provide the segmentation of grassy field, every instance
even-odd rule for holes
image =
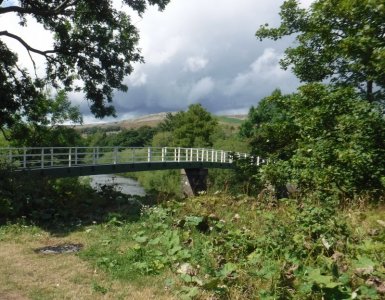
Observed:
[[[90,245],[101,242],[96,235],[90,232],[97,231],[98,225],[71,233],[65,236],[56,236],[33,226],[11,225],[0,228],[0,299],[34,299],[38,300],[47,299],[173,299],[173,296],[164,291],[156,278],[145,278],[131,282],[117,279],[91,264],[77,255],[68,253],[58,254],[38,254],[34,250],[41,247],[57,245],[67,243],[82,243],[86,250]]]
[[[0,299],[353,299],[383,299],[385,292],[385,206],[364,206],[346,209],[334,209],[328,205],[298,203],[294,200],[270,201],[260,198],[205,195],[180,202],[170,201],[157,206],[143,207],[140,219],[127,221],[119,215],[113,216],[99,224],[80,225],[66,232],[58,233],[19,223],[0,227]],[[81,243],[84,247],[78,254],[38,254],[33,251],[40,247],[65,243]]]
[[[155,127],[166,118],[167,113],[160,113],[156,114],[148,115],[136,118],[113,122],[106,123],[90,124],[86,124],[79,126],[74,127],[80,129],[97,127],[102,129],[106,129],[108,131],[109,128],[114,128],[119,127],[122,129],[137,129],[142,126],[146,126]],[[235,115],[233,116],[217,116],[218,121],[222,124],[232,126],[238,127],[243,121],[247,117],[244,115]]]

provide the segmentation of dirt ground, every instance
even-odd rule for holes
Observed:
[[[0,240],[0,300],[51,299],[139,299],[172,299],[172,296],[161,293],[156,293],[152,287],[144,287],[132,286],[123,281],[114,280],[99,270],[94,269],[86,262],[73,253],[53,254],[43,254],[34,252],[37,248],[65,243],[83,243],[80,238],[59,238],[51,237],[47,234],[41,234],[37,236],[23,238],[19,237],[15,240]]]

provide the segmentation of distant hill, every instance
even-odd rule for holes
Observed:
[[[99,128],[109,131],[107,130],[115,131],[121,129],[136,129],[140,127],[145,126],[155,127],[166,118],[167,112],[163,112],[161,113],[151,114],[143,116],[136,118],[124,120],[113,122],[93,124],[88,124],[76,126],[75,128],[80,130],[88,128]],[[241,123],[246,119],[247,115],[228,115],[224,116],[217,116],[219,123],[226,125],[230,125],[236,127],[240,126]]]

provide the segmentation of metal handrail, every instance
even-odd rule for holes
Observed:
[[[13,166],[15,170],[32,169],[44,169],[66,167],[85,166],[122,164],[129,163],[188,162],[233,163],[234,157],[248,158],[250,154],[235,152],[203,148],[161,147],[124,147],[118,146],[116,147],[26,147],[20,148],[14,147],[0,148],[0,162]],[[257,158],[258,165],[263,161]]]

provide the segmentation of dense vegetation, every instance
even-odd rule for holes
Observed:
[[[238,160],[235,171],[210,171],[210,194],[184,200],[180,192],[178,171],[165,171],[134,174],[150,193],[148,198],[133,199],[105,186],[98,193],[77,180],[43,180],[32,185],[13,177],[6,169],[2,170],[0,186],[0,221],[17,222],[20,217],[49,230],[73,230],[73,226],[90,231],[90,241],[80,256],[116,279],[134,281],[147,276],[157,276],[172,293],[182,299],[381,299],[385,296],[385,214],[383,201],[385,189],[385,137],[383,63],[384,5],[376,1],[347,1],[317,0],[307,9],[302,9],[296,0],[286,0],[281,9],[282,24],[277,29],[264,25],[257,32],[257,37],[277,39],[295,33],[298,43],[295,48],[289,48],[282,63],[283,67],[292,66],[294,72],[305,84],[294,93],[286,95],[277,90],[250,109],[248,117],[238,132],[233,125],[224,126],[199,104],[191,105],[188,110],[169,115],[157,128],[144,127],[134,130],[120,130],[115,132],[89,131],[83,139],[78,132],[68,129],[68,135],[63,134],[62,144],[72,145],[74,137],[86,145],[212,147],[235,151],[248,151],[255,155],[251,160]],[[77,116],[63,94],[58,98],[42,102],[41,115],[48,114],[50,123],[54,112],[60,112],[57,123]],[[24,127],[49,141],[52,137],[49,132],[60,132],[64,127],[37,126],[27,121]],[[16,138],[11,142],[32,145],[35,140]],[[255,156],[261,156],[268,162],[260,167],[255,166]],[[11,127],[3,132],[12,135],[18,131]],[[101,287],[100,292],[109,293],[108,288]],[[362,15],[370,22],[363,24]]]

